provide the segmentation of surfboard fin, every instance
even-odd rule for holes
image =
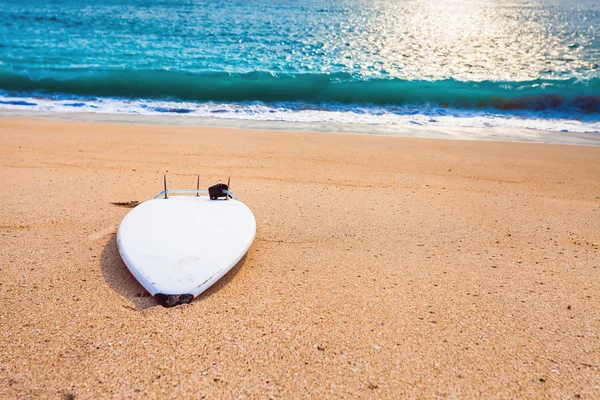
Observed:
[[[154,297],[161,306],[168,308],[173,307],[178,305],[190,303],[195,297],[191,294],[169,295],[159,293],[154,295]]]
[[[224,197],[226,200],[228,196],[227,192],[228,190],[228,185],[222,183],[218,183],[218,184],[213,185],[208,188],[209,196],[211,200],[216,200]]]
[[[200,185],[200,176],[198,173],[197,178],[197,189],[195,190],[199,191]],[[199,197],[199,193],[200,192],[196,193],[196,197]]]

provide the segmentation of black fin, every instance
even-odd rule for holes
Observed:
[[[222,183],[218,183],[208,188],[209,196],[211,200],[215,200],[223,197],[227,198],[228,185]]]

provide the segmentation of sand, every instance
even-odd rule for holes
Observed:
[[[0,118],[0,398],[374,398],[600,398],[600,147],[420,139],[374,136],[58,121]],[[224,278],[190,304],[169,309],[158,306],[128,272],[117,252],[114,232],[129,209],[110,203],[148,200],[161,190],[164,172],[172,188],[194,188],[197,172],[204,186],[232,177],[232,190],[254,211],[258,236],[246,257]]]

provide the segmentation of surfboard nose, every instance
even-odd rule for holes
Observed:
[[[158,293],[154,295],[154,297],[160,305],[167,308],[176,306],[182,304],[190,303],[193,299],[195,297],[191,294],[168,295],[166,294]]]

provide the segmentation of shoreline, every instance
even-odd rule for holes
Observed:
[[[0,118],[0,337],[0,398],[102,398],[277,397],[542,398],[597,398],[599,393],[600,303],[600,147],[464,140],[442,140],[370,135],[342,135],[205,127]],[[232,176],[232,191],[253,211],[257,224],[256,238],[246,256],[233,270],[190,304],[168,309],[158,306],[130,274],[118,254],[115,232],[129,209],[112,203],[148,200],[161,190],[165,173],[172,188],[194,188],[198,172],[203,187]]]
[[[25,118],[60,121],[115,123],[176,126],[187,126],[278,131],[310,132],[417,138],[460,140],[491,141],[526,143],[537,143],[594,146],[600,146],[600,133],[590,132],[564,132],[519,128],[495,127],[454,127],[432,126],[405,124],[399,125],[390,125],[346,124],[334,122],[307,123],[283,121],[263,121],[247,119],[231,119],[166,115],[147,115],[46,111],[28,111],[0,109],[0,118]]]

